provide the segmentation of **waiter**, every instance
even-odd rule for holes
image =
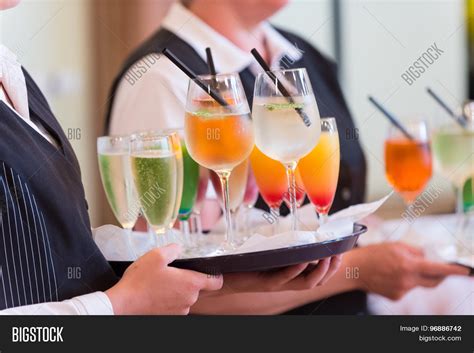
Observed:
[[[255,47],[274,68],[293,68],[306,67],[311,81],[321,117],[336,117],[339,133],[341,161],[338,187],[332,210],[336,211],[364,201],[366,174],[366,162],[358,140],[355,136],[355,127],[337,80],[336,66],[315,48],[301,37],[271,26],[266,20],[285,5],[287,1],[281,0],[256,1],[252,0],[189,0],[173,4],[157,32],[128,57],[112,86],[109,109],[106,119],[106,130],[112,134],[128,134],[140,130],[179,128],[184,126],[185,107],[188,78],[166,58],[159,55],[166,46],[195,72],[203,74],[208,73],[205,48],[212,48],[216,69],[220,73],[238,72],[251,106],[255,77],[260,69],[249,51]],[[435,286],[447,275],[453,273],[464,273],[465,270],[427,262],[420,251],[403,244],[383,244],[378,246],[354,250],[344,256],[343,265],[333,279],[325,286],[306,293],[286,293],[267,295],[252,294],[203,299],[194,307],[196,312],[209,313],[278,313],[290,309],[295,313],[321,313],[358,314],[367,312],[365,291],[371,290],[389,297],[398,297],[416,285]],[[413,261],[413,267],[393,277],[382,275],[379,260],[384,261],[385,269],[398,268],[401,261]],[[343,273],[344,266],[360,266],[365,278],[356,281],[348,280]],[[427,267],[438,275],[426,282],[422,277]],[[319,302],[313,301],[343,292],[350,292]],[[261,196],[256,207],[268,209]],[[411,285],[407,287],[401,284],[409,281]]]
[[[316,99],[321,117],[336,117],[341,144],[340,149],[341,160],[338,189],[331,209],[335,211],[363,201],[365,192],[366,164],[358,139],[354,138],[347,138],[346,134],[354,135],[355,127],[337,80],[336,66],[311,45],[300,37],[262,22],[254,32],[245,39],[233,38],[231,26],[235,23],[235,19],[241,8],[247,6],[259,16],[270,15],[283,5],[286,1],[268,1],[263,5],[250,6],[238,1],[226,0],[218,2],[212,1],[207,4],[207,8],[215,12],[222,10],[212,23],[202,21],[199,16],[206,9],[201,0],[186,2],[194,12],[190,11],[179,3],[173,4],[160,29],[127,59],[112,88],[109,113],[107,117],[107,129],[113,134],[131,133],[138,130],[183,127],[188,78],[167,59],[158,55],[163,48],[167,47],[197,73],[204,74],[208,73],[205,51],[206,46],[212,48],[217,72],[239,72],[250,106],[252,102],[255,77],[260,70],[250,52],[254,46],[264,55],[273,68],[306,68],[313,86]],[[257,207],[269,209],[260,196]]]

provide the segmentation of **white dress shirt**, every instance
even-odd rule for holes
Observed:
[[[110,301],[107,295],[102,292],[95,292],[93,293],[75,297],[69,300],[65,300],[60,302],[52,302],[16,307],[0,311],[0,315],[113,315],[113,309]]]
[[[146,64],[146,58],[142,59],[148,69],[139,79],[133,79],[129,76],[125,75],[119,85],[112,110],[110,132],[114,135],[130,134],[137,131],[180,128],[184,126],[184,112],[188,82],[188,77],[164,56],[160,55],[158,61],[155,54],[148,58],[148,63],[154,64]],[[212,28],[179,3],[174,3],[161,25],[166,29],[172,32],[193,47],[202,59],[206,60],[205,47],[211,47],[216,69],[220,73],[239,72],[248,67],[255,73],[260,70],[253,57],[249,52],[245,52]],[[277,67],[284,55],[296,61],[302,56],[302,52],[268,24],[261,24],[263,34],[270,53],[272,67]]]
[[[56,142],[42,125],[37,121],[33,121],[29,115],[27,89],[26,88],[25,78],[20,64],[17,60],[16,55],[3,45],[0,44],[0,100],[4,102],[14,113],[45,139],[57,147],[58,147]]]
[[[18,117],[24,121],[35,131],[49,142],[58,148],[56,141],[38,121],[34,121],[29,117],[27,90],[23,73],[15,55],[4,46],[0,45],[0,100],[6,104]],[[106,294],[102,292],[96,292],[89,294],[80,296],[60,302],[55,302],[43,303],[12,308],[0,311],[0,315],[113,315],[113,310],[112,305]]]

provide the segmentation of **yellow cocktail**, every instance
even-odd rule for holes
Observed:
[[[298,166],[303,182],[304,187],[310,200],[316,208],[317,213],[323,218],[327,215],[331,207],[336,192],[339,173],[340,156],[339,139],[336,124],[334,118],[321,119],[321,135],[318,143],[314,149],[306,156],[300,160]]]

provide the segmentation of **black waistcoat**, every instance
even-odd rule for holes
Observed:
[[[78,162],[70,144],[50,109],[46,100],[29,75],[25,72],[31,118],[39,121],[59,144],[59,148],[53,146],[21,119],[4,102],[0,103],[0,309],[42,302],[62,300],[94,291],[107,289],[118,280],[92,239],[87,207]]]
[[[341,160],[340,165],[340,172],[337,191],[331,211],[336,211],[357,203],[363,202],[365,193],[366,163],[358,138],[358,133],[350,114],[337,79],[336,67],[309,43],[296,35],[277,29],[281,34],[304,53],[300,60],[290,63],[292,68],[303,67],[307,69],[313,87],[321,117],[335,117],[339,131]],[[153,53],[160,53],[166,47],[170,49],[197,74],[204,74],[208,72],[208,68],[205,62],[190,45],[171,32],[162,28],[130,55],[114,82],[111,90],[105,128],[107,133],[110,125],[111,113],[117,88],[126,73],[133,65],[146,56]],[[255,76],[247,69],[239,73],[251,107],[252,103]],[[260,196],[256,206],[263,209],[269,209]],[[291,61],[285,60],[287,67]]]

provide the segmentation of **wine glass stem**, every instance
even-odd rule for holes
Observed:
[[[229,193],[229,183],[230,171],[222,171],[217,173],[219,176],[221,184],[223,199],[224,211],[225,215],[226,227],[226,234],[225,241],[226,245],[232,245],[234,240],[233,238],[233,234],[232,217],[230,208]]]
[[[275,235],[279,230],[279,226],[280,210],[280,206],[274,206],[270,208],[270,210],[271,216],[273,220],[272,227],[272,235]]]
[[[327,223],[328,219],[328,214],[326,213],[318,213],[319,226],[323,226],[322,225]]]
[[[133,246],[132,239],[133,232],[132,228],[128,228],[124,229],[126,234],[125,234],[127,246],[129,251],[129,255],[131,256],[132,261],[135,261],[137,258],[137,256]]]
[[[182,234],[183,243],[186,248],[192,247],[191,246],[190,234],[189,223],[189,218],[184,216],[180,216],[179,219],[179,228]]]
[[[233,241],[239,241],[239,233],[240,229],[238,229],[239,224],[240,208],[239,206],[238,208],[230,211],[232,220],[232,233],[234,238]]]
[[[296,186],[295,171],[297,166],[297,162],[292,162],[285,165],[288,181],[288,193],[290,200],[290,212],[292,225],[291,230],[296,231],[297,229],[297,217],[296,212],[297,214],[296,191]]]
[[[154,247],[157,248],[162,247],[165,245],[166,241],[165,237],[167,232],[167,229],[163,227],[152,227],[151,225],[151,234],[153,239]]]
[[[245,205],[244,204],[243,211],[243,217],[242,215],[243,221],[242,219],[243,225],[243,239],[246,240],[249,236],[249,232],[250,226],[249,228],[250,215],[252,207],[253,206]]]
[[[462,244],[469,239],[465,239],[465,231],[467,224],[468,216],[464,210],[464,202],[463,187],[463,183],[460,186],[455,184],[456,200],[456,211],[458,226],[456,231],[457,235],[461,241],[457,242]]]
[[[189,225],[188,220],[189,218],[180,217],[179,222],[180,225],[179,226],[181,231],[185,236],[189,234]]]

